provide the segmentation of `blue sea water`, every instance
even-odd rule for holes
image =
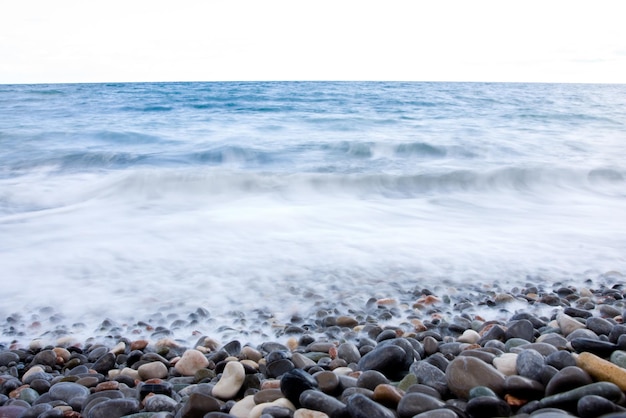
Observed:
[[[209,310],[218,324],[233,316],[263,310],[279,321],[305,311],[321,299],[360,307],[371,297],[394,297],[416,287],[444,291],[470,285],[509,288],[534,282],[582,285],[584,280],[610,277],[619,282],[626,270],[626,85],[336,82],[228,83],[0,85],[0,270],[3,299],[0,314],[36,321],[40,307],[52,306],[67,323],[84,322],[88,332],[103,317],[129,322],[159,312],[171,320],[201,306]]]

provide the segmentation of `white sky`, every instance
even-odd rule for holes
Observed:
[[[0,0],[0,83],[142,81],[299,80],[381,80],[579,82],[626,83],[626,0],[379,0],[106,0]]]

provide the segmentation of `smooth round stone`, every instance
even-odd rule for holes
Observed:
[[[567,339],[560,335],[555,333],[546,333],[548,334],[543,334],[535,340],[537,343],[541,343],[548,344],[554,346],[558,350],[563,350],[567,349],[567,343],[568,343]]]
[[[159,412],[161,411],[174,412],[177,405],[177,401],[165,395],[157,394],[146,397],[144,401],[145,409],[148,412]]]
[[[309,358],[300,353],[293,353],[291,360],[291,361],[295,367],[301,369],[305,369],[316,365],[316,362],[315,362]]]
[[[246,377],[245,370],[242,364],[237,361],[231,361],[226,364],[222,375],[220,379],[214,387],[212,391],[212,395],[221,399],[232,399],[238,393],[242,386]]]
[[[267,403],[272,402],[279,398],[283,397],[281,390],[276,388],[277,389],[264,389],[259,391],[254,394],[254,400],[256,404]]]
[[[396,387],[389,384],[379,384],[374,390],[373,398],[372,399],[382,404],[395,409],[402,398],[405,392],[399,391]]]
[[[517,374],[535,380],[539,380],[542,368],[545,363],[545,357],[538,352],[532,349],[524,349],[518,355],[516,361]]]
[[[426,361],[416,361],[410,368],[410,373],[414,374],[417,378],[417,382],[433,388],[438,391],[441,395],[445,395],[448,390],[448,383],[449,379],[444,372]],[[471,357],[465,357],[469,359]],[[481,360],[475,359],[477,361]]]
[[[548,396],[563,392],[569,391],[569,390],[592,383],[592,379],[587,372],[580,368],[575,366],[567,366],[556,373],[549,382],[546,387],[545,395]]]
[[[455,412],[450,409],[442,408],[443,409],[438,409],[425,412],[416,415],[412,418],[456,418],[459,416]]]
[[[403,370],[405,370],[405,360],[407,355],[406,351],[397,345],[388,344],[383,346],[379,345],[373,350],[362,357],[358,363],[358,367],[360,371],[376,370],[382,373],[386,376],[396,375]]]
[[[547,356],[545,360],[547,364],[554,367],[559,370],[569,366],[576,366],[576,361],[572,354],[567,351],[560,350]]]
[[[8,367],[10,363],[17,363],[20,359],[19,355],[13,352],[9,351],[3,351],[5,352],[0,352],[0,366]]]
[[[577,360],[577,366],[584,370],[597,380],[611,382],[618,386],[621,390],[626,391],[626,370],[591,353],[585,352],[578,355]]]
[[[61,400],[69,404],[74,398],[81,398],[86,397],[90,394],[90,390],[86,387],[76,383],[70,382],[60,382],[51,386],[48,392],[49,396],[54,400]]]
[[[577,317],[586,319],[592,317],[592,313],[586,310],[574,307],[566,307],[562,312],[572,317]]]
[[[487,341],[497,340],[503,342],[506,338],[506,332],[502,326],[495,324],[488,329],[482,336],[480,340],[476,343],[480,345],[485,345]]]
[[[4,405],[0,407],[0,417],[5,418],[20,418],[29,408],[25,406],[11,405]]]
[[[291,418],[295,417],[298,410],[294,411],[286,407],[274,405],[263,407],[263,409],[260,418]],[[329,416],[319,411],[310,410],[303,408],[298,409],[309,413],[305,414],[300,413],[299,416],[301,417],[318,418],[316,417],[325,418]]]
[[[533,325],[529,320],[525,319],[518,320],[512,321],[507,324],[507,329],[505,333],[505,337],[507,340],[515,338],[527,341],[532,342],[534,338],[534,333],[535,331]]]
[[[345,360],[348,364],[353,363],[357,363],[361,360],[361,355],[358,349],[355,344],[351,343],[341,343],[337,349],[337,354],[338,358]]]
[[[560,393],[550,396],[544,398],[539,401],[540,407],[555,407],[559,408],[572,409],[581,398],[588,395],[595,395],[600,396],[614,402],[618,401],[624,397],[624,395],[620,388],[614,384],[609,382],[596,382],[570,390],[566,392]]]
[[[299,406],[299,396],[306,390],[313,389],[317,389],[318,385],[316,380],[308,373],[300,369],[294,369],[284,374],[283,374],[280,380],[280,388],[285,397],[293,403],[294,405]]]
[[[401,390],[405,391],[411,386],[418,383],[416,375],[412,373],[409,373],[398,383],[397,388]]]
[[[618,350],[617,350],[612,353],[610,357],[610,361],[615,364],[622,368],[626,369],[626,351]]]
[[[425,355],[429,356],[437,352],[438,352],[439,346],[440,341],[431,336],[426,336],[423,340],[423,344]]]
[[[513,376],[507,376],[505,383],[505,392],[521,399],[539,399],[544,395],[545,389],[544,385],[537,381],[524,377],[515,375]]]
[[[42,379],[33,379],[30,383],[30,387],[35,390],[40,394],[42,394],[48,392],[51,386],[50,382],[48,380]]]
[[[576,329],[584,329],[585,325],[582,323],[563,313],[557,314],[557,322],[562,334],[566,337]]]
[[[414,393],[408,393],[403,396],[397,406],[397,412],[400,418],[409,418],[421,413],[441,408],[445,406],[445,403],[438,399],[422,393],[412,392]]]
[[[478,359],[471,357],[458,357],[449,364],[445,374],[450,391],[460,398],[468,399],[470,390],[476,386],[485,386],[491,389],[498,395],[502,394],[504,387],[505,375],[500,372],[490,365]]]
[[[618,348],[616,344],[607,341],[603,341],[594,339],[584,338],[577,338],[570,341],[571,346],[575,351],[579,353],[584,352],[589,352],[597,355],[601,357],[608,357]]]
[[[357,379],[357,386],[368,389],[373,390],[380,384],[387,384],[391,382],[387,379],[385,375],[375,370],[368,370],[360,374],[360,375]]]
[[[406,393],[421,393],[441,400],[441,396],[440,392],[433,388],[429,386],[421,384],[413,384],[415,385],[411,385],[407,390]]]
[[[600,340],[599,336],[594,333],[594,332],[590,330],[585,328],[586,329],[580,329],[576,330],[571,333],[566,337],[567,341],[572,341],[573,339],[582,338],[590,339],[595,340]]]
[[[209,364],[209,362],[205,356],[200,350],[191,349],[184,352],[182,357],[177,361],[174,367],[181,375],[186,376],[194,376],[197,371],[202,368],[206,368]]]
[[[609,318],[613,318],[617,316],[621,315],[621,311],[617,308],[610,305],[604,304],[603,304],[598,307],[599,313],[603,316]]]
[[[338,416],[346,411],[346,404],[345,404],[334,397],[319,391],[310,389],[303,392],[302,393],[299,398],[299,402],[302,407],[323,412],[330,416]]]
[[[464,331],[462,335],[457,338],[457,341],[461,343],[476,344],[480,338],[480,334],[474,330],[470,329],[468,329]]]
[[[290,411],[295,411],[295,407],[290,401],[285,398],[280,398],[272,402],[264,404],[256,405],[251,409],[248,415],[249,418],[260,418],[264,412],[265,409],[273,407],[278,407],[285,408]]]
[[[295,368],[294,363],[288,359],[285,358],[270,362],[266,366],[266,370],[269,377],[277,378]]]
[[[42,371],[36,371],[34,372],[25,374],[22,378],[22,382],[25,384],[30,384],[35,380],[40,380],[51,381],[53,377],[49,374]],[[38,366],[34,366],[38,368],[40,367]],[[28,371],[31,372],[32,369]]]
[[[513,349],[527,345],[531,344],[530,343],[529,341],[524,339],[518,338],[509,338],[505,343],[505,350],[510,353]]]
[[[156,362],[147,363],[140,366],[137,370],[139,375],[142,380],[146,380],[156,378],[160,379],[164,378],[168,376],[168,368],[162,362],[154,361]]]
[[[181,416],[186,417],[191,417],[202,416],[207,413],[216,411],[220,411],[222,403],[217,399],[211,396],[199,393],[191,393],[191,394],[181,409]],[[249,397],[253,405],[254,405],[253,397]]]
[[[580,418],[595,418],[599,416],[615,412],[624,412],[626,409],[620,407],[613,402],[603,397],[595,395],[588,395],[581,397],[577,404],[577,412]]]
[[[613,342],[617,342],[618,338],[622,335],[626,334],[626,325],[624,324],[615,324],[612,328],[611,332],[609,334],[609,341]]]
[[[327,394],[335,394],[339,389],[340,391],[339,385],[340,381],[338,375],[333,372],[329,371],[322,371],[314,374],[313,376],[316,380],[318,384],[319,389],[323,392]]]
[[[470,356],[478,358],[483,361],[487,363],[492,364],[494,359],[496,358],[496,355],[490,352],[486,351],[482,349],[468,349],[470,350],[465,350],[460,353],[459,355],[464,356]]]
[[[18,395],[16,399],[22,400],[32,405],[34,401],[35,401],[40,397],[39,393],[35,390],[31,388],[26,387],[21,390],[20,390]]]
[[[545,357],[557,351],[557,348],[550,344],[538,342],[530,343],[519,347],[520,351],[527,350],[531,349],[536,351]]]
[[[373,398],[373,391],[365,388],[354,387],[350,387],[350,388],[345,389],[342,393],[339,399],[343,402],[347,404],[349,398],[353,395],[358,393],[363,395],[371,399]]]
[[[495,358],[492,362],[493,365],[498,371],[507,376],[516,375],[517,373],[517,367],[516,365],[518,354],[514,353],[505,353],[500,356]]]
[[[472,399],[477,397],[486,396],[497,397],[497,395],[489,388],[482,386],[476,386],[469,391],[469,399]]]
[[[365,396],[357,393],[349,397],[347,403],[351,418],[395,418],[395,414],[390,410]]]
[[[328,415],[322,412],[309,409],[305,408],[301,408],[292,413],[294,415],[288,415],[283,418],[328,418]],[[270,417],[274,418],[278,418],[280,417],[270,412]],[[268,417],[262,416],[262,418],[270,418]]]
[[[587,328],[593,332],[598,335],[609,335],[613,328],[613,323],[612,323],[606,319],[598,317],[591,317],[587,319],[586,324]]]
[[[31,365],[41,365],[53,367],[55,366],[57,361],[57,357],[56,353],[52,350],[43,350],[36,354],[32,360]]]
[[[123,398],[121,399],[109,399],[96,405],[92,408],[90,410],[87,418],[104,418],[121,417],[138,412],[140,409],[140,405],[138,400],[130,398]]]
[[[496,397],[488,396],[481,396],[469,400],[466,411],[470,416],[477,417],[507,417],[511,415],[511,408],[506,402]]]
[[[112,353],[108,352],[102,356],[90,367],[98,373],[105,374],[116,366],[116,356]]]

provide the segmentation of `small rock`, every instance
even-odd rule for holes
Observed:
[[[245,370],[242,364],[236,361],[230,361],[225,366],[222,376],[215,386],[212,391],[212,395],[221,399],[231,399],[238,393],[242,386],[245,379]]]
[[[181,375],[186,376],[193,376],[199,369],[207,367],[209,363],[207,359],[203,353],[198,350],[191,349],[184,352],[182,357],[175,363],[175,368]]]

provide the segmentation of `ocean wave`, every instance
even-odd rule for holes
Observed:
[[[601,168],[590,170],[565,168],[510,167],[490,170],[455,170],[438,173],[408,174],[373,173],[352,173],[348,174],[332,173],[261,173],[233,171],[219,169],[213,170],[136,170],[121,176],[109,187],[108,195],[129,193],[135,197],[143,195],[165,197],[170,194],[202,196],[228,196],[239,197],[258,194],[273,194],[285,198],[308,197],[312,194],[363,199],[378,198],[393,199],[424,198],[444,195],[467,194],[484,195],[511,194],[524,198],[530,196],[551,196],[560,192],[577,193],[591,193],[610,196],[626,196],[626,173],[612,168]]]

